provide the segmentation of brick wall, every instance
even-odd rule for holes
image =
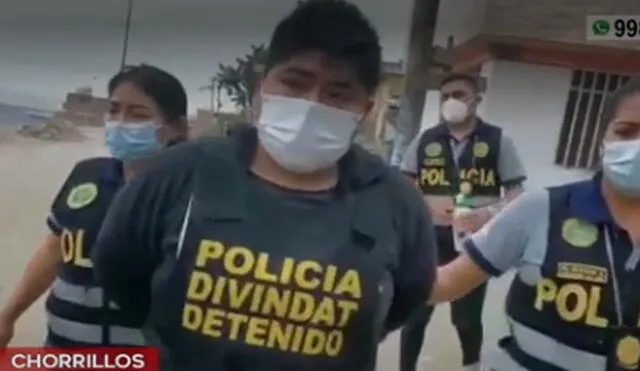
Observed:
[[[63,110],[59,115],[66,120],[72,122],[77,125],[96,126],[100,126],[104,124],[104,118],[108,111],[109,107],[109,103],[108,99],[99,97],[84,93],[68,93],[65,101],[62,106]]]
[[[640,0],[535,0],[531,1],[517,0],[486,0],[487,4],[482,29],[482,33],[510,36],[579,43],[586,43],[586,15],[618,14],[635,15],[640,14]],[[640,50],[640,42],[605,42],[601,45],[636,49]]]

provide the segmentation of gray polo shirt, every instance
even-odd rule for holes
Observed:
[[[517,151],[514,143],[510,137],[503,133],[501,137],[499,157],[497,170],[501,180],[501,187],[506,188],[519,185],[526,180],[527,176],[523,163]],[[418,156],[418,148],[423,133],[420,133],[411,141],[404,156],[401,166],[401,170],[406,173],[417,176],[419,171]],[[451,138],[450,143],[452,153],[456,162],[465,148],[470,142],[469,138],[459,141]],[[497,202],[500,198],[487,196],[477,196],[472,198],[473,205],[477,207],[482,207]],[[432,201],[436,202],[444,198],[450,199],[456,195],[451,196],[433,195],[424,195],[426,202]],[[448,225],[449,223],[434,217],[434,224],[439,225]]]
[[[537,190],[535,191],[527,191],[510,203],[507,207],[480,230],[471,236],[466,243],[466,250],[476,263],[488,272],[497,276],[513,267],[518,267],[519,272],[524,281],[533,285],[540,277],[540,268],[546,255],[549,224],[549,212],[550,208],[548,190]]]

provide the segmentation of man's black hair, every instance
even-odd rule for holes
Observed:
[[[605,102],[601,119],[604,125],[611,123],[615,117],[620,105],[628,98],[635,95],[640,94],[640,76],[631,79],[610,95],[607,98]]]
[[[108,83],[108,93],[110,97],[114,90],[121,84],[127,82],[132,83],[141,90],[149,97],[154,100],[168,121],[174,121],[186,117],[187,113],[187,94],[182,84],[176,77],[165,71],[157,67],[146,64],[142,64],[138,66],[131,66],[124,69],[114,76]]]
[[[450,73],[443,78],[440,83],[440,89],[447,84],[457,81],[461,81],[467,84],[472,87],[475,92],[479,92],[480,88],[478,80],[475,76],[469,74],[463,73]]]
[[[276,65],[285,62],[298,53],[313,50],[318,50],[332,57],[343,59],[353,64],[360,81],[369,93],[374,93],[380,81],[382,59],[380,41],[376,31],[369,21],[356,5],[343,0],[309,0],[299,3],[297,7],[277,25],[271,39],[265,68],[267,72]]]

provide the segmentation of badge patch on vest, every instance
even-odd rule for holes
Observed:
[[[599,234],[598,227],[590,223],[577,219],[573,218],[565,221],[562,227],[562,238],[568,243],[576,247],[585,248],[591,247],[597,242]]]
[[[471,194],[473,191],[473,186],[471,182],[467,181],[461,181],[459,189],[460,193],[467,195],[471,195]]]
[[[570,262],[558,262],[557,269],[556,277],[569,280],[575,280],[592,283],[601,284],[606,284],[609,279],[609,272],[607,268],[586,264]]]
[[[640,341],[638,338],[629,335],[621,339],[617,342],[616,349],[616,355],[618,366],[624,369],[631,370],[636,370],[640,361]]]
[[[430,143],[425,147],[424,151],[426,156],[429,157],[435,157],[441,155],[443,151],[442,145],[439,143]]]
[[[98,188],[96,184],[92,183],[84,183],[72,189],[67,198],[67,204],[69,208],[74,209],[79,209],[87,206],[93,202],[97,198],[98,194]]]
[[[476,158],[482,158],[486,157],[489,153],[489,147],[487,143],[481,142],[477,142],[479,143],[475,143],[473,149],[473,153]]]

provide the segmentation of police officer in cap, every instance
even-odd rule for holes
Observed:
[[[127,180],[146,163],[146,158],[166,145],[184,140],[187,135],[187,100],[185,90],[177,79],[168,73],[153,66],[144,65],[129,68],[113,76],[108,85],[110,104],[106,126],[106,144],[113,157],[87,159],[76,164],[55,198],[47,222],[50,232],[29,262],[22,278],[0,313],[0,346],[5,347],[12,338],[15,321],[46,291],[51,289],[46,304],[48,333],[46,341],[47,345],[59,347],[110,345],[143,345],[143,338],[138,326],[143,322],[119,309],[110,302],[94,279],[90,254],[105,215],[114,195]]]
[[[519,194],[526,175],[523,165],[512,141],[501,129],[482,120],[476,113],[477,107],[481,100],[478,83],[474,77],[466,74],[451,74],[441,81],[441,112],[442,122],[416,136],[407,149],[401,169],[415,181],[431,210],[434,217],[439,254],[439,264],[446,264],[457,257],[460,246],[453,234],[475,232],[509,201]],[[466,370],[478,370],[483,337],[482,312],[487,286],[483,285],[451,304],[451,319],[456,329],[462,348],[462,363]],[[400,371],[415,371],[424,338],[425,328],[428,324],[434,308],[428,307],[417,313],[402,330],[400,366]],[[476,209],[463,216],[453,217],[455,197],[467,199],[467,207]]]
[[[120,307],[148,317],[148,340],[162,349],[164,370],[196,371],[315,370],[374,370],[378,343],[386,333],[400,327],[414,310],[427,301],[435,272],[435,242],[430,217],[413,185],[374,155],[351,143],[356,132],[371,107],[381,71],[381,49],[377,33],[356,6],[344,0],[313,0],[302,2],[275,27],[258,93],[260,101],[256,124],[227,137],[191,142],[161,154],[156,167],[146,170],[126,186],[113,204],[98,240],[94,256],[96,276]]]
[[[433,302],[455,299],[464,295],[493,276],[498,276],[512,267],[518,270],[508,294],[506,310],[511,335],[499,341],[500,353],[483,360],[489,370],[500,371],[528,370],[533,371],[615,371],[640,370],[640,270],[637,266],[640,259],[640,79],[627,84],[607,99],[601,122],[606,126],[602,150],[602,169],[592,179],[524,193],[481,230],[465,241],[466,252],[439,271]]]

